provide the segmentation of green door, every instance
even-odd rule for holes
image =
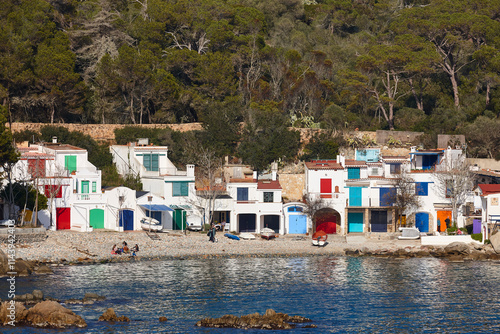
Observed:
[[[104,210],[100,209],[92,209],[89,214],[90,218],[90,226],[94,228],[95,229],[103,229],[104,227]]]
[[[84,194],[88,194],[89,192],[89,181],[82,181],[81,184],[81,193]]]
[[[176,209],[174,210],[173,219],[173,230],[185,230],[186,228],[186,211],[181,209]]]

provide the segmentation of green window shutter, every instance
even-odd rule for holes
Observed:
[[[65,155],[65,169],[69,171],[71,173],[74,171],[76,171],[76,156],[67,155],[66,157]]]
[[[151,171],[158,171],[159,169],[159,158],[158,154],[152,154],[151,157]]]
[[[172,182],[172,195],[175,196],[188,196],[189,194],[189,190],[188,185],[189,187],[189,182]]]
[[[88,192],[89,194],[89,181],[82,181],[81,184],[81,193],[87,194]]]
[[[143,157],[143,164],[146,170],[149,171],[151,170],[151,154],[144,154]]]
[[[92,192],[95,193],[96,191],[96,183],[94,180],[92,183]]]

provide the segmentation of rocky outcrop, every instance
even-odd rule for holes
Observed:
[[[163,316],[162,316],[160,317],[159,318],[159,322],[164,322],[168,321],[168,318]]]
[[[108,308],[99,318],[98,320],[100,321],[115,322],[129,322],[130,320],[128,317],[124,316],[122,316],[118,317],[115,312],[113,308]]]
[[[86,293],[82,299],[69,299],[65,301],[65,304],[83,304],[87,305],[89,304],[93,304],[97,301],[102,301],[106,299],[106,297],[97,295],[98,294],[92,293]]]
[[[18,302],[14,302],[4,301],[0,306],[0,325],[17,325],[23,323],[26,317],[27,311],[25,307],[22,303]]]
[[[0,249],[0,277],[10,275],[9,273],[14,272],[16,276],[27,276],[33,273],[33,272],[39,274],[44,274],[53,273],[51,269],[44,265],[37,266],[33,262],[24,260],[19,258],[14,261],[13,267],[9,266],[7,254]]]
[[[257,313],[246,315],[239,317],[232,315],[225,315],[219,318],[205,318],[197,322],[195,326],[202,327],[227,328],[250,329],[284,330],[288,329],[292,329],[296,327],[295,323],[304,323],[311,322],[311,320],[307,318],[299,316],[292,316],[282,313],[278,313],[271,309],[268,309],[264,315]]]
[[[34,290],[32,293],[28,293],[21,295],[16,295],[15,298],[16,301],[23,303],[26,305],[36,304],[44,300],[44,295],[42,291],[38,290]]]
[[[490,241],[492,246],[496,253],[500,253],[500,232],[499,234],[498,232],[491,236],[490,237]]]
[[[64,328],[76,326],[82,328],[87,326],[86,322],[81,317],[54,301],[44,301],[39,303],[27,310],[21,302],[15,302],[15,309],[12,305],[12,302],[5,302],[0,305],[0,323],[4,325],[12,325],[11,321],[14,321],[14,325],[20,325],[47,328]]]
[[[83,318],[63,306],[57,302],[53,301],[45,301],[38,303],[27,311],[25,322],[31,326],[38,327],[63,328],[75,326],[80,328],[88,326],[87,325]]]
[[[491,245],[482,245],[475,243],[470,243],[454,242],[444,247],[438,246],[426,246],[410,247],[394,249],[377,249],[373,250],[366,247],[356,248],[348,248],[344,249],[344,253],[349,256],[369,256],[393,258],[431,257],[442,258],[455,262],[462,262],[466,260],[500,260],[500,254],[495,251]]]

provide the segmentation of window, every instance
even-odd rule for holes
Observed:
[[[32,177],[37,178],[46,176],[45,175],[45,159],[28,159],[28,171]]]
[[[445,193],[446,198],[451,198],[453,193],[453,184],[452,180],[446,180],[446,195]]]
[[[320,179],[320,197],[323,198],[331,198],[332,188],[332,179]]]
[[[92,192],[95,193],[96,191],[96,181],[93,181],[92,184]]]
[[[428,183],[426,182],[416,182],[415,185],[416,195],[421,196],[428,196]]]
[[[292,206],[293,207],[289,207],[287,211],[290,212],[303,212],[303,208],[302,207]]]
[[[390,164],[390,174],[400,174],[401,172],[401,164],[399,163],[395,164]]]
[[[158,171],[159,169],[159,155],[157,154],[144,154],[143,157],[143,164],[146,170],[149,171]]]
[[[75,172],[77,169],[77,160],[75,155],[68,155],[66,156],[65,157],[65,169],[69,171],[69,173]]]
[[[248,201],[248,188],[237,188],[237,201]]]
[[[187,196],[189,195],[188,182],[172,182],[172,196]]]
[[[264,202],[273,202],[274,200],[274,195],[273,197],[274,193],[272,192],[264,192],[263,196]]]
[[[374,176],[378,176],[379,174],[379,168],[375,167],[371,169],[371,175]]]
[[[348,179],[359,179],[360,177],[360,168],[348,168]]]
[[[89,192],[89,181],[82,181],[81,184],[81,193],[86,194],[90,193]]]
[[[45,185],[44,187],[45,192],[45,196],[48,198],[62,198],[62,186],[58,185]]]

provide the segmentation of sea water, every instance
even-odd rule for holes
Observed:
[[[19,278],[16,282],[16,294],[23,294],[39,288],[46,295],[63,301],[70,298],[82,298],[87,291],[105,296],[106,300],[90,305],[64,305],[83,317],[88,324],[88,328],[59,330],[0,327],[1,333],[242,333],[242,329],[217,329],[195,327],[196,321],[206,317],[219,317],[226,314],[243,315],[257,312],[262,314],[268,309],[289,314],[309,317],[318,328],[297,328],[286,333],[500,333],[500,264],[489,262],[475,262],[455,263],[433,258],[422,258],[399,260],[368,257],[294,257],[288,258],[253,258],[178,260],[120,263],[86,266],[72,266],[58,267],[53,275]],[[130,323],[107,323],[98,321],[99,316],[110,306],[119,315],[131,318]],[[1,297],[5,299],[4,293],[8,288],[6,279],[2,278],[0,284]],[[244,333],[270,333],[263,330],[249,330]],[[159,322],[159,316],[166,316],[169,321]]]

